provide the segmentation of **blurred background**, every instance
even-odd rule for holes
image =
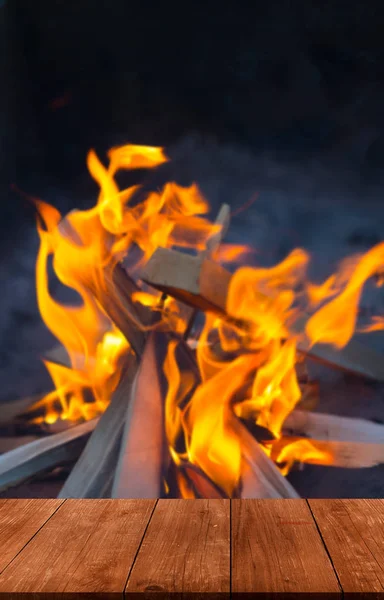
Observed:
[[[303,0],[270,0],[247,9],[231,3],[219,7],[182,5],[172,13],[161,3],[128,3],[124,0],[0,0],[0,284],[0,402],[7,402],[28,394],[46,392],[52,386],[38,356],[55,343],[39,319],[34,288],[34,268],[38,246],[34,213],[26,196],[34,196],[56,205],[62,212],[93,205],[98,191],[86,168],[86,153],[93,147],[103,161],[110,146],[131,143],[165,146],[173,160],[166,175],[184,183],[196,180],[214,208],[226,201],[236,210],[257,193],[259,197],[249,210],[234,217],[228,241],[247,241],[255,247],[257,264],[269,265],[283,258],[293,247],[302,246],[313,252],[313,276],[321,281],[344,256],[367,249],[384,238],[384,109],[384,13],[378,0],[311,3]],[[384,422],[383,388],[336,374],[325,381],[327,410]],[[327,468],[308,469],[306,495],[384,496],[383,467],[339,475]],[[363,304],[367,311],[384,312],[383,297],[368,291]],[[369,344],[384,350],[382,334],[369,335]]]

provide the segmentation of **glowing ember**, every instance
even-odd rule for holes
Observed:
[[[332,465],[332,455],[308,440],[281,438],[282,424],[300,400],[301,394],[297,376],[298,342],[306,339],[309,345],[325,343],[341,349],[349,342],[356,328],[359,298],[367,278],[381,274],[384,258],[384,244],[379,244],[363,256],[343,262],[339,271],[320,285],[312,284],[305,279],[310,256],[303,250],[297,248],[281,263],[269,269],[242,266],[232,275],[226,300],[226,316],[205,315],[205,324],[196,343],[196,356],[201,382],[195,389],[192,374],[181,370],[176,359],[178,340],[171,338],[163,369],[169,388],[165,402],[165,429],[171,456],[175,464],[192,463],[228,496],[232,496],[240,481],[242,472],[242,443],[232,426],[233,419],[240,418],[266,428],[276,440],[261,448],[279,464],[284,475],[296,460]],[[50,205],[38,201],[40,248],[36,265],[37,299],[43,321],[69,353],[71,367],[45,362],[56,389],[39,402],[46,407],[45,422],[52,423],[58,418],[70,420],[90,419],[104,411],[119,380],[123,355],[132,352],[129,342],[108,316],[97,299],[97,291],[106,289],[106,276],[120,260],[129,258],[131,276],[136,277],[157,248],[185,248],[197,252],[205,249],[208,240],[221,229],[206,217],[210,207],[195,185],[185,188],[168,182],[162,190],[148,193],[145,198],[139,185],[120,191],[114,178],[120,169],[152,168],[168,161],[162,149],[131,145],[109,151],[109,167],[104,167],[93,151],[88,156],[89,171],[100,187],[100,195],[94,209],[71,212],[65,219]],[[175,333],[182,334],[187,322],[180,303],[142,285],[131,297],[132,301],[160,314],[163,325]],[[48,284],[48,261],[50,257],[57,280],[79,294],[78,306],[64,306],[52,297]],[[244,261],[251,249],[245,246],[221,245],[212,258],[223,263]],[[302,333],[298,334],[294,325],[303,315],[303,307],[312,312]],[[186,481],[178,472],[179,491],[184,497],[194,497]],[[383,328],[383,319],[375,317],[365,331]]]

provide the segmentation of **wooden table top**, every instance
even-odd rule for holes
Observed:
[[[133,599],[132,594],[161,597],[242,597],[258,593],[258,598],[291,596],[297,593],[307,596],[324,595],[338,597],[351,592],[360,596],[384,597],[384,500],[147,500],[10,500],[0,500],[0,595],[5,598],[19,598],[20,594],[36,594],[35,598],[74,598],[78,596],[108,598],[125,595]]]

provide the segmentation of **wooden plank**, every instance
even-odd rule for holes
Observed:
[[[67,351],[63,345],[58,344],[46,351],[43,356],[44,360],[65,366],[71,368],[71,363],[70,358]]]
[[[310,356],[319,362],[332,367],[336,367],[344,371],[359,375],[373,380],[384,381],[384,358],[382,354],[364,344],[352,339],[345,347],[339,350],[329,345],[316,344],[311,348],[309,342],[300,343],[300,351]],[[295,330],[299,332],[304,330],[299,321],[295,325]]]
[[[183,599],[200,594],[207,598],[216,597],[229,598],[230,590],[230,504],[228,500],[159,500],[140,549],[126,586],[126,594],[129,599],[131,593],[144,593],[147,597],[152,591],[156,597],[169,597],[168,594],[182,594]]]
[[[97,425],[59,494],[58,498],[95,498],[110,497],[114,474],[120,451],[120,445],[129,398],[133,381],[137,370],[136,362],[132,361],[123,373],[118,387],[113,394],[110,404],[101,417]]]
[[[243,424],[236,418],[234,418],[231,425],[235,434],[241,441],[242,456],[243,460],[242,475],[242,483],[241,498],[299,498],[299,496],[291,484],[285,479],[271,459],[264,452],[257,441]]]
[[[81,453],[86,443],[89,436],[97,424],[98,419],[94,419],[84,423],[72,427],[66,431],[48,436],[37,440],[6,453],[0,456],[0,489],[4,489],[44,471],[59,465],[67,463],[77,459]]]
[[[200,310],[207,310],[216,312],[225,315],[226,301],[231,274],[218,264],[202,256],[191,256],[178,251],[165,248],[158,248],[154,253],[144,268],[141,277],[146,283],[167,294]]]
[[[133,383],[123,419],[125,423],[112,491],[112,498],[159,498],[161,494],[166,448],[164,416],[164,393],[161,387],[160,374],[162,367],[162,362],[159,366],[158,353],[161,346],[166,352],[167,335],[157,332],[152,332],[148,338],[138,372]]]
[[[384,443],[384,426],[364,419],[359,419],[322,413],[315,413],[307,411],[295,410],[287,416],[283,426],[283,433],[292,435],[305,436],[320,440],[364,442]]]
[[[294,594],[306,595],[327,594],[327,597],[341,597],[340,587],[315,523],[305,500],[232,500],[231,504],[232,518],[231,534],[232,546],[232,594],[235,598],[243,594],[269,594],[281,598]]]
[[[105,285],[102,289],[93,286],[89,283],[90,288],[101,305],[107,314],[124,335],[130,344],[136,355],[140,357],[144,349],[146,337],[146,331],[160,318],[160,314],[137,302],[132,302],[132,294],[140,290],[137,285],[120,264],[116,264],[113,270],[106,268],[103,274]]]
[[[177,470],[178,474],[183,478],[186,483],[187,488],[192,495],[193,498],[198,499],[223,499],[226,497],[223,491],[219,489],[199,467],[191,463],[185,462],[178,465]]]
[[[158,248],[149,260],[142,274],[142,279],[150,285],[194,307],[204,311],[211,311],[226,317],[226,304],[228,292],[232,275],[220,265],[203,257],[190,256],[178,251],[164,248]],[[384,362],[383,357],[380,353],[353,340],[344,348],[340,350],[335,349],[331,346],[318,344],[312,345],[305,339],[298,342],[298,350],[325,364],[369,378],[384,381]],[[292,328],[294,333],[302,334],[309,315],[305,315],[296,321]],[[265,300],[266,296],[260,293],[260,299]]]
[[[342,587],[344,594],[353,594],[362,598],[364,594],[371,594],[374,598],[383,597],[384,593],[384,503],[383,499],[323,500],[307,500],[327,548]]]
[[[0,574],[16,556],[28,543],[33,537],[62,504],[63,500],[48,499],[50,500],[12,499],[1,499],[0,504]]]
[[[0,594],[30,593],[36,594],[35,600],[65,593],[65,597],[77,597],[81,594],[103,594],[103,598],[116,597],[121,598],[127,578],[154,507],[155,501],[119,500],[67,500],[24,549],[3,572],[0,578]]]

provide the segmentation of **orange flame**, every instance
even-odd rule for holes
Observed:
[[[203,470],[209,478],[229,496],[233,494],[242,475],[241,444],[230,425],[234,415],[243,418],[253,418],[256,424],[268,429],[275,437],[276,443],[262,449],[277,462],[282,474],[287,475],[295,461],[333,465],[332,448],[326,448],[309,440],[281,438],[282,424],[300,400],[301,395],[296,372],[298,335],[294,335],[291,330],[299,314],[297,302],[301,290],[306,288],[310,307],[331,297],[335,297],[326,307],[338,324],[343,322],[345,339],[352,335],[357,311],[357,304],[361,289],[366,280],[377,272],[384,257],[383,246],[378,246],[362,258],[343,261],[339,272],[333,275],[321,286],[314,286],[304,280],[309,257],[303,250],[297,249],[278,265],[269,269],[243,267],[238,269],[231,278],[227,299],[227,313],[231,319],[222,319],[208,314],[197,347],[197,358],[202,381],[181,415],[178,407],[182,401],[178,384],[178,365],[169,352],[165,364],[165,371],[170,385],[167,399],[179,418],[173,421],[172,435],[168,435],[172,454],[180,460],[173,446],[177,431],[182,429],[186,444],[188,460]],[[311,333],[312,339],[324,333],[324,317],[318,317],[324,310],[324,306],[309,319],[306,331]],[[376,319],[377,328],[382,327],[382,320]],[[231,358],[225,359],[225,353],[232,353]],[[209,339],[217,341],[210,345]]]
[[[135,197],[141,190],[139,185],[120,191],[114,177],[119,169],[152,168],[168,160],[161,148],[128,145],[109,151],[109,167],[105,168],[93,151],[89,153],[87,162],[90,173],[100,186],[100,193],[96,205],[90,210],[72,212],[63,220],[55,208],[41,201],[36,202],[39,215],[38,228],[40,244],[36,267],[37,300],[40,312],[46,325],[66,349],[70,358],[71,369],[51,363],[46,363],[56,389],[42,400],[48,410],[45,418],[52,422],[60,416],[65,419],[91,418],[105,409],[119,380],[121,357],[131,351],[128,342],[98,304],[94,292],[105,288],[105,273],[134,247],[140,248],[141,256],[132,267],[133,271],[143,264],[157,248],[177,245],[195,249],[203,248],[206,241],[218,228],[200,215],[208,213],[209,207],[195,184],[186,189],[171,182],[158,192],[152,192],[135,204]],[[51,256],[55,276],[64,285],[78,293],[79,306],[67,306],[55,301],[49,290],[48,261]],[[180,332],[181,326],[176,303],[168,298],[161,308],[175,330]],[[151,306],[158,304],[158,295],[143,292],[137,294],[133,300]],[[89,392],[94,401],[89,403]]]
[[[368,333],[376,331],[383,331],[384,329],[384,317],[378,316],[373,316],[371,320],[371,323],[363,327],[359,327],[359,332],[364,333]]]
[[[272,454],[271,455],[277,463],[285,463],[285,465],[282,469],[283,474],[287,474],[292,466],[296,462],[301,462],[313,464],[329,465],[333,465],[333,457],[331,452],[324,450],[321,446],[327,445],[318,442],[306,439],[291,440],[287,437],[286,439],[279,441],[272,450]]]
[[[361,257],[349,279],[347,284],[342,292],[335,298],[315,313],[308,321],[306,327],[306,333],[312,344],[318,343],[333,344],[336,348],[341,349],[349,342],[355,331],[358,311],[358,305],[362,291],[364,285],[368,279],[376,274],[381,272],[384,259],[384,243],[380,243],[373,248]]]
[[[175,430],[182,427],[186,443],[188,460],[200,467],[213,482],[231,496],[240,481],[242,462],[241,443],[231,426],[234,410],[233,400],[240,391],[242,398],[236,405],[237,413],[241,403],[247,403],[257,415],[257,424],[268,428],[278,437],[284,420],[301,397],[295,370],[296,356],[296,342],[293,337],[284,343],[283,339],[290,334],[286,323],[292,316],[295,296],[293,290],[306,268],[308,257],[302,250],[296,250],[281,265],[268,269],[240,268],[231,279],[227,300],[227,312],[234,322],[227,322],[208,314],[197,348],[198,363],[202,381],[191,398],[182,420],[177,422],[168,440],[172,449],[176,437]],[[177,415],[178,397],[178,366],[170,349],[165,364],[165,371],[169,385],[167,400]],[[219,359],[207,343],[210,336],[216,330],[223,351],[239,352],[240,356],[228,361]],[[246,394],[250,390],[250,399]]]

